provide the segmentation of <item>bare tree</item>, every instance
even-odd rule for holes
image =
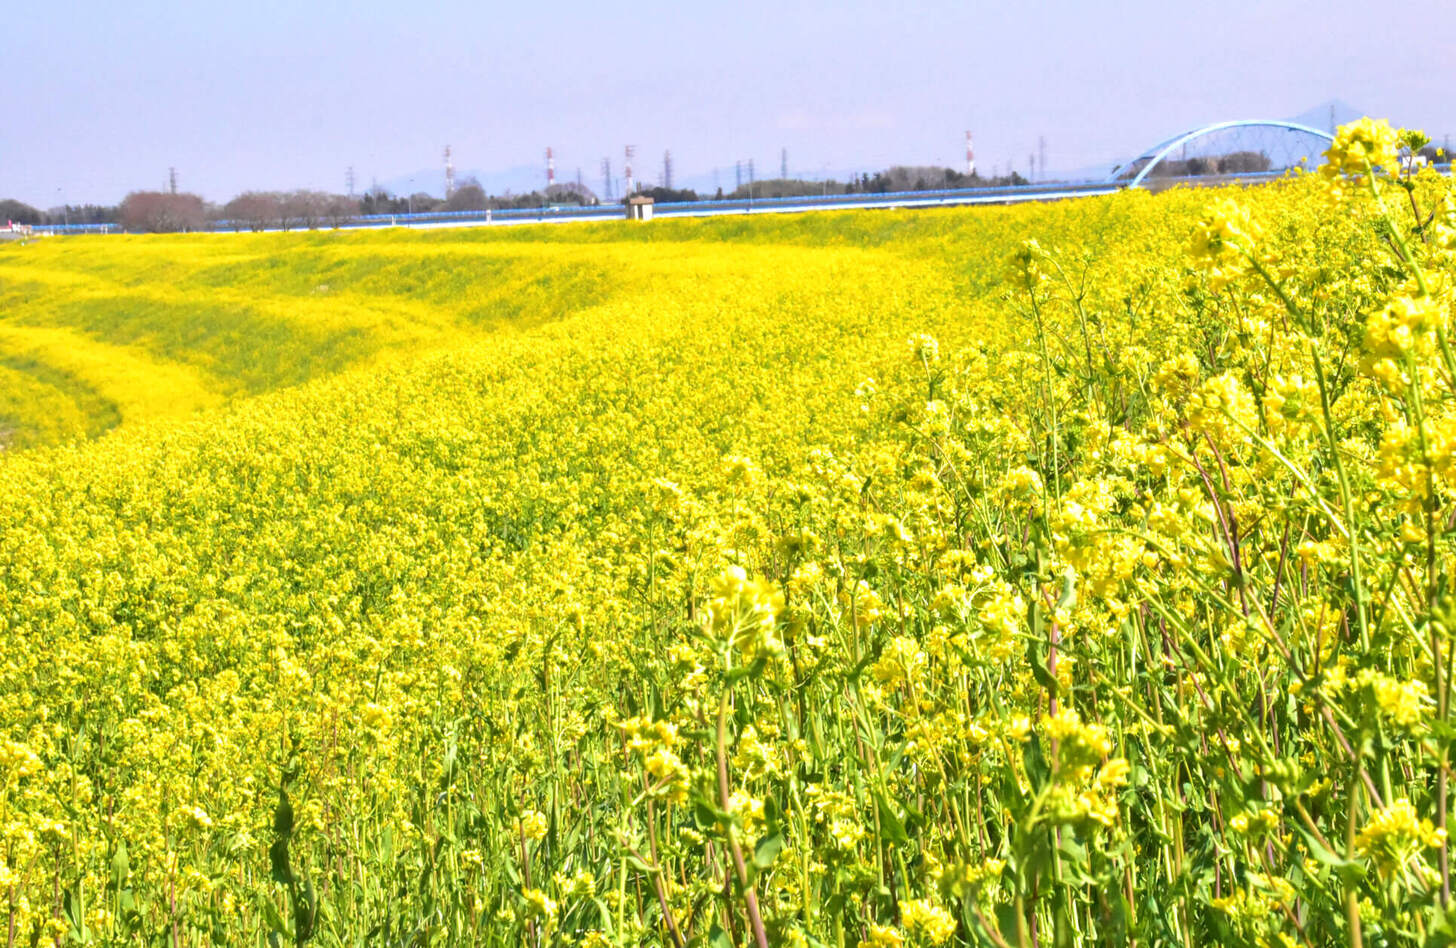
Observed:
[[[359,199],[343,195],[328,195],[325,203],[324,214],[330,225],[336,229],[346,224],[359,215],[361,206]]]
[[[327,196],[319,192],[304,190],[297,190],[288,195],[287,200],[290,210],[290,214],[300,226],[311,230],[316,229],[324,213]]]
[[[149,191],[129,193],[120,206],[120,220],[124,230],[132,232],[184,232],[202,229],[207,221],[206,205],[200,196],[193,194]]]
[[[264,192],[249,191],[237,196],[227,203],[223,209],[224,217],[238,228],[245,226],[254,232],[264,230],[273,218],[276,204],[276,195]]]
[[[487,199],[485,192],[481,185],[474,178],[468,178],[457,186],[443,206],[443,210],[450,211],[482,211],[486,209]]]

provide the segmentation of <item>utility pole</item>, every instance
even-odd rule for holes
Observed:
[[[1039,136],[1038,141],[1038,168],[1043,181],[1046,177],[1046,141],[1044,136]]]

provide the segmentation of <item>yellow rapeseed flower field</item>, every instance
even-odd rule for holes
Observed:
[[[1456,936],[1449,855],[1451,680],[1456,653],[1456,367],[1449,336],[1456,277],[1456,213],[1449,177],[1402,168],[1399,149],[1420,139],[1365,121],[1342,129],[1323,172],[1257,188],[1136,193],[1045,206],[453,231],[66,239],[0,248],[0,860],[0,941],[33,944],[913,946],[1449,944]]]

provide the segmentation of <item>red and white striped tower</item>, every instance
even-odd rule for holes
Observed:
[[[635,155],[635,145],[627,145],[625,148],[625,171],[626,195],[631,196],[634,192],[634,187],[632,167],[632,161]]]
[[[967,130],[965,134],[966,146],[966,172],[967,176],[972,176],[975,172],[975,164],[973,148],[972,132]]]
[[[550,189],[555,184],[555,167],[552,147],[548,146],[546,149],[547,173],[547,188]]]

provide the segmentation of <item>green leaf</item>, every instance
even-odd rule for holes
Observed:
[[[1456,904],[1444,911],[1437,907],[1432,907],[1427,935],[1426,944],[1432,948],[1448,948],[1456,943]]]
[[[1069,608],[1075,605],[1077,597],[1075,587],[1075,575],[1070,569],[1063,575],[1062,589],[1057,604],[1057,609]]]
[[[712,830],[728,824],[731,820],[731,815],[711,803],[705,797],[700,797],[693,802],[693,816],[698,828],[704,830]]]
[[[269,852],[272,878],[281,885],[288,885],[294,880],[289,862],[288,843],[287,837],[280,837],[272,845]]]
[[[280,836],[289,836],[294,829],[294,815],[290,800],[286,789],[280,789],[280,801],[275,811],[274,818],[274,832]]]
[[[261,899],[261,904],[265,920],[270,930],[281,935],[288,936],[289,932],[278,909],[271,899]]]
[[[124,886],[129,874],[129,855],[124,840],[118,840],[117,847],[111,861],[111,878],[113,887],[119,890]]]
[[[628,855],[625,860],[628,865],[639,871],[649,875],[656,875],[657,869],[638,857],[633,855]]]
[[[1080,867],[1086,867],[1089,863],[1087,849],[1075,836],[1071,831],[1060,833],[1060,840],[1057,848],[1063,857]]]
[[[297,934],[297,941],[301,943],[312,936],[316,919],[317,907],[316,894],[311,880],[305,882],[304,889],[294,906],[294,918]]]
[[[1330,868],[1342,881],[1349,883],[1357,881],[1366,874],[1366,866],[1360,861],[1344,859],[1323,846],[1304,826],[1295,826],[1303,837],[1311,855],[1317,862]]]
[[[784,845],[784,838],[782,833],[776,833],[760,840],[755,849],[753,856],[753,863],[761,870],[769,869]]]
[[[902,819],[883,790],[877,788],[874,792],[880,817],[880,837],[891,842],[902,843],[910,842]]]
[[[1035,681],[1052,695],[1056,695],[1059,689],[1059,683],[1051,673],[1047,664],[1048,650],[1047,644],[1041,637],[1034,637],[1029,640],[1027,648],[1027,661]]]
[[[733,944],[727,933],[719,923],[715,922],[708,936],[706,944],[711,948],[733,948]]]
[[[1025,742],[1023,749],[1023,761],[1030,781],[1034,791],[1040,791],[1046,784],[1050,775],[1050,769],[1042,750],[1039,737],[1034,735]]]
[[[1009,903],[1001,903],[996,906],[996,921],[999,928],[1001,937],[1004,942],[1010,944],[1018,944],[1021,940],[1018,935],[1019,925],[1017,916],[1014,906]]]
[[[456,776],[458,759],[458,744],[453,735],[448,741],[442,764],[440,783],[441,789],[448,789],[454,782]]]
[[[731,685],[742,679],[750,677],[757,678],[761,676],[767,664],[767,656],[761,656],[748,666],[731,669],[725,677],[726,683]]]

